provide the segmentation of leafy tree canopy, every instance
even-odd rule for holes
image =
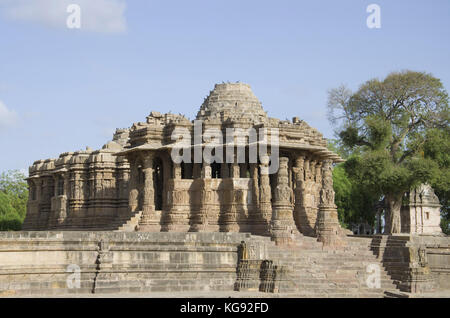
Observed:
[[[336,132],[342,144],[353,152],[344,165],[349,177],[357,181],[361,188],[370,190],[374,196],[384,196],[387,206],[386,233],[400,233],[400,209],[404,193],[422,183],[440,184],[445,185],[448,180],[442,180],[442,175],[448,174],[448,154],[436,145],[444,139],[448,140],[449,114],[449,97],[440,80],[427,73],[408,71],[390,73],[384,80],[373,79],[366,82],[354,93],[344,86],[331,90],[328,99],[329,118],[336,128]]]
[[[338,208],[338,214],[341,225],[348,229],[351,223],[357,224],[366,222],[371,225],[374,225],[376,209],[375,207],[380,199],[378,195],[369,189],[363,187],[355,180],[349,176],[343,163],[336,166],[333,170],[333,185],[335,192],[335,202]],[[347,159],[348,158],[355,155],[338,140],[331,139],[327,141],[329,149],[337,153],[342,157]]]
[[[0,174],[0,230],[20,230],[23,221],[25,217],[28,197],[28,193],[27,184],[24,179],[25,175],[17,170],[11,170]]]

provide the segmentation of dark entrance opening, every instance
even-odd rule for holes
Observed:
[[[163,200],[163,186],[164,188],[163,165],[161,159],[157,158],[154,163],[153,168],[154,191],[154,200],[155,210],[162,210]]]

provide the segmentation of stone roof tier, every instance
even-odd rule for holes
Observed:
[[[261,103],[254,94],[251,89],[250,85],[242,83],[225,83],[221,84],[216,84],[214,88],[205,99],[196,117],[197,120],[220,119],[222,122],[231,117],[249,119],[254,122],[263,122],[267,120],[267,114],[263,109]]]

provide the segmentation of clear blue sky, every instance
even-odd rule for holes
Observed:
[[[150,111],[182,113],[193,119],[204,98],[216,83],[224,81],[248,82],[270,116],[283,119],[298,116],[330,138],[334,136],[326,117],[327,90],[344,83],[355,89],[363,82],[374,77],[384,77],[391,71],[407,69],[430,72],[442,80],[448,91],[450,86],[450,0],[421,1],[405,0],[388,1],[334,0],[321,1],[209,0],[149,1],[145,0],[0,0],[0,171],[27,168],[34,160],[57,157],[62,152],[79,150],[87,146],[99,148],[110,139],[115,128],[128,127],[134,122],[143,121]],[[82,26],[79,30],[65,28],[67,14],[57,3],[80,3]],[[381,29],[369,29],[366,25],[366,7],[373,2],[381,7]]]

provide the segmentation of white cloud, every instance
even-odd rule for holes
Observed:
[[[16,124],[18,120],[18,116],[16,112],[9,110],[6,106],[1,100],[0,102],[0,130],[10,127]]]
[[[67,7],[71,4],[76,4],[80,6],[81,10],[81,31],[89,31],[107,33],[121,33],[126,31],[126,20],[124,15],[126,7],[125,0],[0,0],[0,9],[3,15],[12,20],[32,22],[50,27],[63,28],[67,27],[66,21],[70,14],[67,11]]]

